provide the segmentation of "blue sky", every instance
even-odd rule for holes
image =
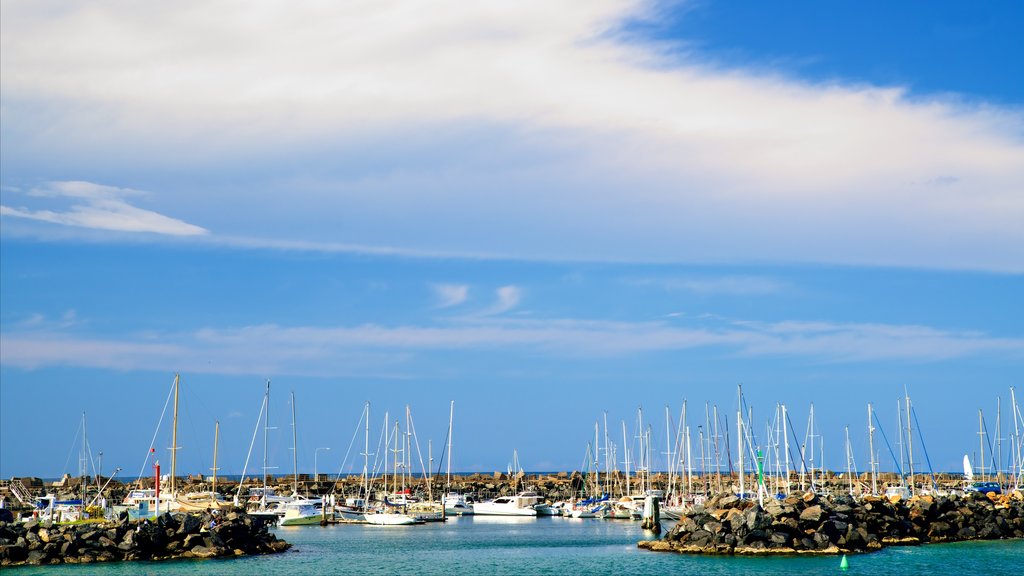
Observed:
[[[596,420],[607,414],[617,444],[642,405],[663,451],[666,404],[676,421],[685,398],[694,435],[709,401],[734,418],[736,385],[742,383],[760,429],[780,401],[802,433],[812,400],[826,445],[826,466],[843,467],[843,426],[849,426],[859,468],[866,464],[866,403],[874,402],[889,436],[895,436],[897,399],[909,388],[935,468],[956,470],[963,454],[976,452],[979,408],[995,437],[996,396],[1003,398],[1003,437],[1010,437],[1009,392],[1024,368],[1024,221],[1022,120],[1020,8],[1016,3],[868,3],[602,2],[487,3],[391,2],[338,6],[227,2],[144,7],[118,2],[5,2],[3,9],[0,249],[0,476],[77,472],[73,443],[82,410],[88,414],[91,445],[112,465],[138,473],[175,371],[184,379],[182,467],[195,472],[211,466],[213,420],[221,420],[224,472],[240,473],[267,379],[273,382],[274,462],[289,471],[288,391],[297,393],[300,467],[311,472],[316,447],[320,471],[339,470],[366,400],[372,405],[374,427],[410,404],[422,443],[444,441],[450,399],[456,401],[455,468],[504,471],[515,448],[528,469],[579,469]]]

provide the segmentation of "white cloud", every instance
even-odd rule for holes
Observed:
[[[143,232],[179,236],[191,236],[207,234],[205,229],[155,212],[138,208],[125,201],[123,197],[142,195],[139,191],[78,181],[48,182],[46,186],[30,190],[28,197],[70,199],[81,202],[71,204],[65,211],[35,210],[0,205],[0,215],[84,228],[123,232]]]
[[[617,322],[565,319],[466,318],[446,326],[385,325],[369,324],[331,327],[256,325],[233,328],[207,328],[191,332],[139,335],[122,338],[100,339],[76,336],[63,330],[25,327],[0,333],[4,365],[31,369],[59,365],[135,370],[184,370],[203,373],[306,375],[331,376],[356,372],[375,376],[400,377],[404,371],[416,372],[416,357],[422,353],[438,351],[523,353],[581,360],[706,348],[709,354],[773,358],[800,358],[817,363],[876,361],[931,362],[990,354],[1024,357],[1024,340],[991,336],[977,332],[944,330],[926,326],[813,322],[702,322],[697,325],[675,322]]]
[[[437,307],[441,308],[445,308],[459,305],[467,300],[469,292],[469,286],[464,284],[436,284],[433,287],[438,300]]]
[[[652,15],[659,4],[637,0],[489,2],[432,1],[262,2],[184,0],[155,6],[134,1],[6,1],[0,44],[8,166],[70,165],[117,176],[128,159],[156,185],[173,187],[183,209],[209,217],[218,233],[308,247],[378,246],[427,254],[482,254],[508,257],[664,261],[814,262],[1024,271],[1023,151],[1020,110],[941,99],[908,98],[900,87],[809,83],[764,70],[715,68],[693,51],[676,60],[655,44],[640,44],[615,32],[625,21]],[[162,175],[191,169],[200,185],[163,184]],[[67,216],[5,210],[5,215],[67,220]],[[110,225],[109,210],[73,219]]]
[[[702,294],[747,295],[770,294],[779,292],[787,288],[784,283],[768,277],[750,276],[724,276],[722,277],[665,278],[627,278],[622,281],[628,284],[638,286],[653,286],[672,291],[679,290]]]
[[[498,288],[495,292],[497,300],[492,306],[478,313],[479,316],[493,316],[502,314],[511,310],[519,305],[522,295],[522,291],[519,287],[512,285],[506,285]]]

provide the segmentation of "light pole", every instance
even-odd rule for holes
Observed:
[[[316,448],[314,452],[314,482],[318,482],[317,464],[318,451],[322,450],[326,450],[328,451],[332,448],[326,447]]]

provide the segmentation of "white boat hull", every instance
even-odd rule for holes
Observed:
[[[365,520],[368,524],[385,526],[406,525],[411,525],[417,523],[416,519],[410,516],[404,514],[390,513],[380,513],[376,514],[365,514]]]
[[[509,506],[493,505],[486,503],[478,503],[473,505],[474,515],[481,515],[504,516],[538,516],[537,511],[532,508],[518,508]]]

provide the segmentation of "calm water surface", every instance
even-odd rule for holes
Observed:
[[[187,575],[198,574],[307,576],[319,574],[414,574],[456,576],[476,574],[621,574],[652,575],[675,574],[750,576],[769,574],[943,575],[1024,575],[1024,541],[976,542],[889,549],[872,555],[850,556],[850,570],[841,573],[837,557],[749,558],[697,557],[637,550],[636,541],[651,538],[640,529],[638,522],[552,518],[511,518],[479,517],[450,519],[447,523],[405,527],[346,525],[278,528],[277,534],[294,545],[293,549],[281,555],[227,560],[186,561],[30,568],[5,571],[17,575]]]

